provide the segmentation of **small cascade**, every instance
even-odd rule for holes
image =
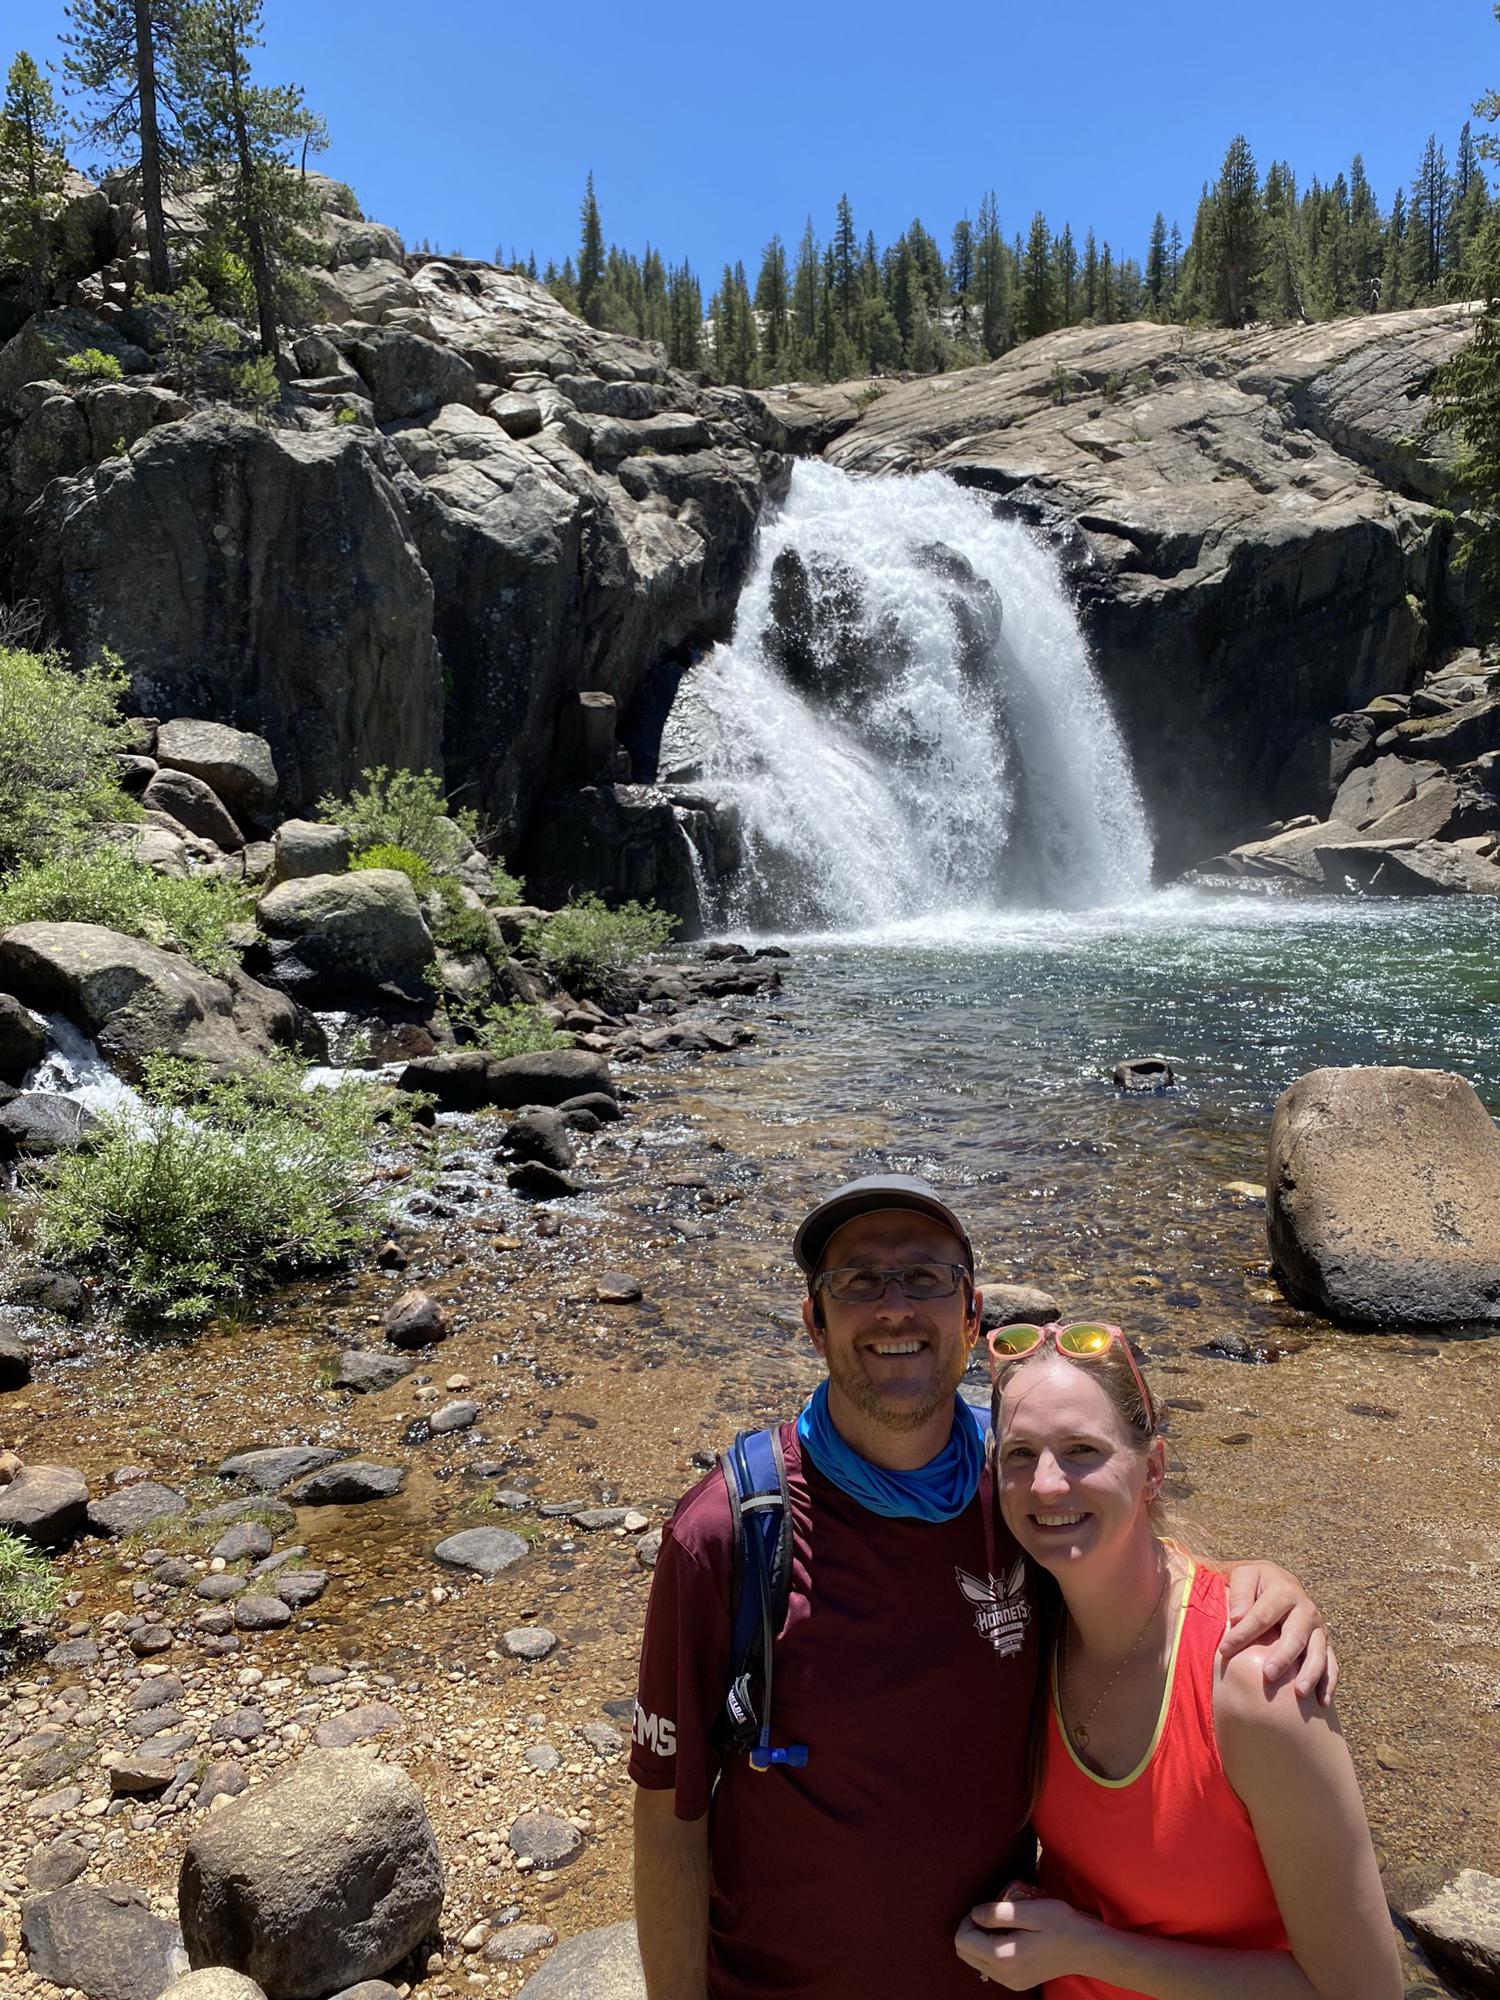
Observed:
[[[142,1102],[137,1092],[111,1069],[93,1042],[61,1013],[36,1017],[45,1022],[50,1045],[39,1063],[28,1074],[22,1086],[26,1091],[54,1093],[70,1098],[97,1115],[117,1111],[137,1112]]]
[[[739,862],[704,888],[719,923],[775,930],[870,928],[959,909],[1082,908],[1134,901],[1150,887],[1150,837],[1139,794],[1054,558],[1023,525],[996,519],[985,499],[938,474],[861,481],[816,461],[796,466],[785,507],[763,526],[755,566],[739,604],[735,634],[685,675],[661,738],[660,782],[711,804],[719,841]]]

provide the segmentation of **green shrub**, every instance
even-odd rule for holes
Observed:
[[[468,1022],[475,1045],[500,1058],[572,1046],[571,1038],[558,1032],[540,1007],[527,1002],[494,1003]]]
[[[70,374],[87,382],[120,382],[123,378],[123,370],[119,359],[97,348],[89,348],[63,358],[62,365]]]
[[[263,416],[279,403],[281,395],[281,383],[274,359],[268,355],[259,355],[233,364],[225,372],[226,391],[230,400],[255,415]]]
[[[460,884],[451,876],[436,876],[432,882],[439,908],[435,923],[431,924],[435,941],[440,948],[453,954],[476,953],[492,959],[499,949],[496,931],[486,913],[471,906],[465,898]]]
[[[407,848],[389,843],[382,843],[359,850],[353,854],[349,865],[351,870],[387,869],[404,873],[420,895],[433,887],[434,876],[431,864],[420,855]]]
[[[541,963],[575,995],[608,998],[616,991],[626,974],[642,959],[667,945],[676,926],[676,919],[652,905],[629,902],[614,910],[595,895],[587,894],[574,899],[562,909],[529,928],[525,942]]]
[[[353,425],[358,421],[358,411],[353,407],[346,404],[338,407],[334,412],[334,423],[342,426]]]
[[[502,906],[514,907],[523,904],[525,899],[525,888],[523,880],[510,872],[502,861],[496,861],[491,867],[490,876],[492,892]]]
[[[340,1260],[369,1236],[377,1171],[373,1157],[382,1095],[364,1079],[348,1078],[333,1090],[304,1091],[296,1059],[282,1056],[246,1074],[215,1078],[201,1065],[159,1056],[146,1060],[144,1110],[106,1114],[90,1149],[61,1156],[49,1178],[27,1183],[39,1206],[34,1238],[41,1254],[106,1273],[129,1308],[175,1320],[200,1320],[278,1277]],[[418,1101],[402,1098],[391,1123],[408,1123]]]
[[[116,659],[109,655],[82,673],[74,673],[60,654],[0,646],[0,870],[76,846],[86,830],[103,822],[139,819],[141,810],[118,786],[116,755],[131,738],[118,713],[126,682]]]
[[[24,1622],[34,1622],[50,1616],[57,1610],[61,1597],[61,1586],[46,1557],[27,1539],[8,1530],[0,1529],[0,1631],[12,1629]]]
[[[362,784],[345,800],[326,795],[315,808],[321,820],[345,826],[356,851],[387,844],[414,853],[436,868],[451,867],[461,859],[467,842],[478,837],[475,815],[465,810],[450,814],[437,777],[432,772],[394,771],[382,765],[362,772]]]
[[[235,952],[229,940],[231,929],[249,918],[253,904],[244,890],[220,877],[171,878],[143,865],[121,846],[107,841],[85,851],[65,852],[50,859],[24,864],[0,886],[0,929],[35,921],[95,924],[161,946],[173,946],[209,972],[223,973],[235,965]]]
[[[206,284],[196,276],[184,275],[173,292],[143,294],[140,304],[160,326],[162,345],[170,366],[183,378],[190,377],[212,349],[231,350],[238,346],[240,338],[235,329],[218,315]],[[253,312],[253,289],[249,309]]]

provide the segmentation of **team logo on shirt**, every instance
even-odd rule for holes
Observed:
[[[956,1566],[955,1575],[962,1595],[974,1608],[976,1629],[1001,1657],[1009,1657],[1021,1652],[1032,1609],[1025,1593],[1025,1560],[1019,1556],[1003,1581],[992,1574],[982,1579]]]

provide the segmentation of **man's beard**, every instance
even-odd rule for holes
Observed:
[[[957,1383],[944,1385],[936,1379],[922,1397],[897,1400],[883,1393],[856,1362],[834,1361],[830,1354],[828,1361],[830,1381],[861,1414],[895,1431],[908,1431],[920,1428],[951,1402]]]

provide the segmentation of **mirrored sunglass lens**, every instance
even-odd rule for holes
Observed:
[[[1031,1325],[1019,1324],[999,1329],[990,1336],[990,1343],[993,1351],[1009,1354],[1022,1354],[1028,1352],[1042,1340],[1042,1329]]]
[[[1112,1332],[1104,1325],[1080,1324],[1068,1328],[1058,1334],[1056,1344],[1066,1352],[1083,1356],[1097,1355],[1105,1351],[1112,1343]]]

